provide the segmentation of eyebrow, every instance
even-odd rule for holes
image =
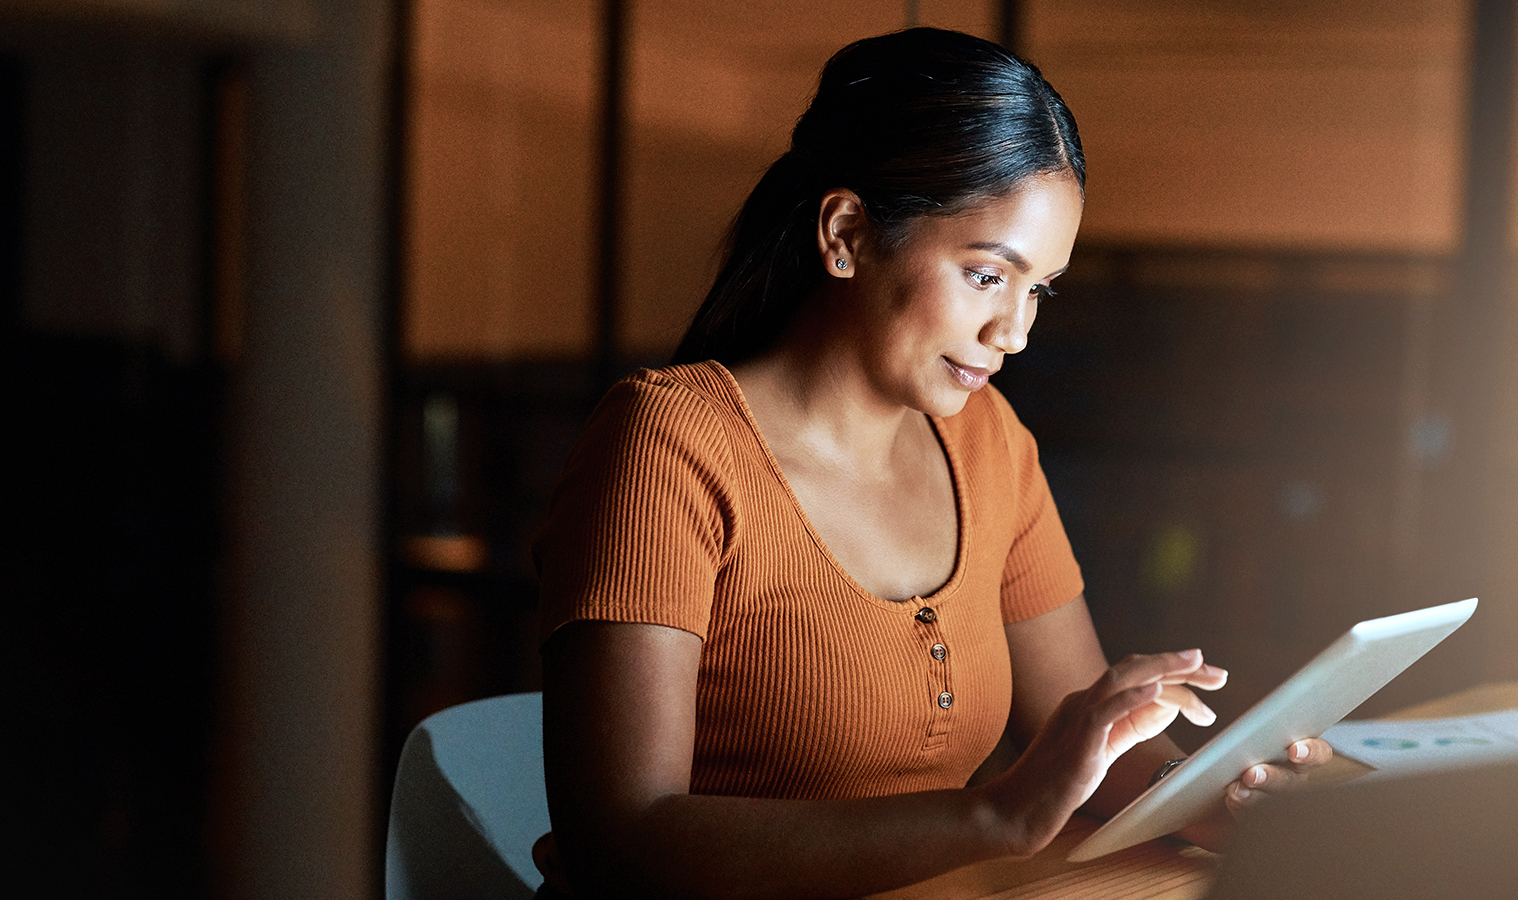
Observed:
[[[997,242],[973,242],[968,246],[973,249],[989,251],[998,255],[1010,262],[1020,273],[1027,274],[1031,269],[1031,264],[1019,253],[1008,245]],[[1068,265],[1051,274],[1050,278],[1061,274],[1068,269]]]
[[[1001,256],[1015,266],[1024,275],[1030,271],[1031,265],[1022,255],[1008,245],[997,242],[974,242],[969,245],[972,249],[989,251]]]

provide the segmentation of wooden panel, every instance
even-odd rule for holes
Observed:
[[[601,270],[595,257],[595,151],[596,3],[591,0],[549,5],[484,3],[473,0],[423,0],[416,7],[410,130],[407,152],[407,235],[403,320],[403,353],[419,361],[577,356],[589,353],[595,280],[622,275]]]
[[[1460,244],[1469,4],[1455,0],[1402,0],[1390,3],[1142,4],[1125,0],[1037,1],[1028,5],[1028,52],[1074,109],[1091,166],[1085,235],[1104,240],[1450,253]]]

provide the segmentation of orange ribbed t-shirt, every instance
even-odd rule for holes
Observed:
[[[932,421],[952,472],[959,526],[956,566],[948,582],[930,596],[897,603],[869,594],[843,570],[810,525],[748,410],[738,385],[720,363],[706,363],[637,372],[613,388],[596,410],[565,468],[534,550],[542,585],[543,639],[574,619],[650,623],[683,629],[701,637],[692,792],[756,797],[844,798],[961,786],[995,746],[1007,719],[1013,685],[1002,623],[1041,615],[1081,593],[1081,577],[1044,479],[1032,438],[994,387],[972,394],[962,413]]]

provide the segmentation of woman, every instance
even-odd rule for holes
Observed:
[[[916,29],[853,43],[831,59],[788,151],[759,182],[736,220],[729,257],[669,369],[634,374],[604,399],[567,466],[536,549],[543,583],[545,755],[554,834],[538,848],[550,883],[582,895],[840,897],[891,889],[994,855],[1031,854],[1050,842],[1077,807],[1108,815],[1129,801],[1178,750],[1161,732],[1179,714],[1204,725],[1214,717],[1191,689],[1217,689],[1227,676],[1195,651],[1133,657],[1109,667],[1092,628],[1079,575],[1027,433],[987,378],[1022,347],[1050,282],[1066,268],[1083,208],[1084,160],[1073,117],[1038,72],[992,44],[960,33]],[[1327,744],[1309,740],[1291,748],[1291,767],[1255,766],[1223,798],[1234,809],[1326,759]],[[1010,769],[965,786],[1007,729],[1023,750]]]

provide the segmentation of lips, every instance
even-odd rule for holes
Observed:
[[[942,357],[950,373],[963,388],[970,391],[976,391],[984,387],[995,370],[986,368],[962,365],[946,357]]]

